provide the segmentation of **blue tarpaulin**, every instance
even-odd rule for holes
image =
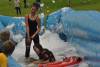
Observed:
[[[17,64],[17,63],[13,57],[11,56],[9,56],[8,59],[8,67],[21,67],[21,65]]]

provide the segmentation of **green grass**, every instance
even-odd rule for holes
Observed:
[[[95,10],[100,11],[100,0],[71,0],[71,7],[76,10]],[[52,0],[42,0],[42,4],[43,2],[45,4],[43,8],[42,7],[42,12],[46,13],[44,14],[46,15],[50,14],[50,13],[55,11],[63,7],[69,6],[68,5],[68,4],[67,0],[55,0],[56,2],[57,3],[52,3]],[[17,16],[16,15],[16,13],[14,8],[14,4],[13,1],[15,0],[12,0],[10,3],[9,0],[1,0],[0,3],[0,15]],[[28,0],[29,2],[29,6],[30,4],[29,8],[25,9],[23,5],[23,0],[19,0],[21,1],[21,5],[22,15],[20,16],[24,16],[30,12],[31,6],[31,4],[35,1],[33,0]]]
[[[84,4],[83,4],[80,2],[76,4],[74,4],[76,3],[72,4],[72,8],[78,10],[93,10],[100,11],[100,0],[90,0],[90,1]]]

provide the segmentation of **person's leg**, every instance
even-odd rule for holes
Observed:
[[[40,45],[39,36],[38,34],[33,38],[34,46],[36,46],[38,48],[42,47],[41,48],[43,47]]]
[[[40,44],[39,41],[39,35],[36,35],[33,40],[34,44],[33,48],[37,55],[38,55],[39,59],[42,59],[42,57],[40,53],[38,54],[36,50],[35,51],[34,46],[39,49],[40,52],[42,52],[43,48]]]
[[[11,0],[8,1],[10,2]]]
[[[24,8],[27,8],[26,1],[27,0],[24,0]]]
[[[16,13],[18,16],[18,7],[15,7]]]
[[[26,36],[25,41],[26,47],[25,56],[27,59],[30,55],[30,51],[31,41],[29,42]]]
[[[41,53],[43,50],[42,46],[40,44],[37,48],[36,44],[34,47],[33,45],[33,48],[35,52],[38,56],[41,61],[43,58],[42,53]]]
[[[37,3],[40,3],[42,1],[40,0],[36,0]]]
[[[21,16],[21,9],[22,8],[18,7],[18,12]]]

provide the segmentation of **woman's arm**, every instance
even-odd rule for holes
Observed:
[[[41,29],[41,24],[40,19],[41,18],[37,17],[37,20],[36,20],[38,24],[37,30],[38,32],[39,33]]]
[[[28,16],[25,17],[26,29],[26,33],[29,39],[29,29],[28,25],[29,27],[28,20]]]
[[[36,19],[38,25],[37,26],[37,31],[33,34],[31,38],[34,38],[36,34],[38,34],[40,32],[41,28],[40,18],[38,16]]]

